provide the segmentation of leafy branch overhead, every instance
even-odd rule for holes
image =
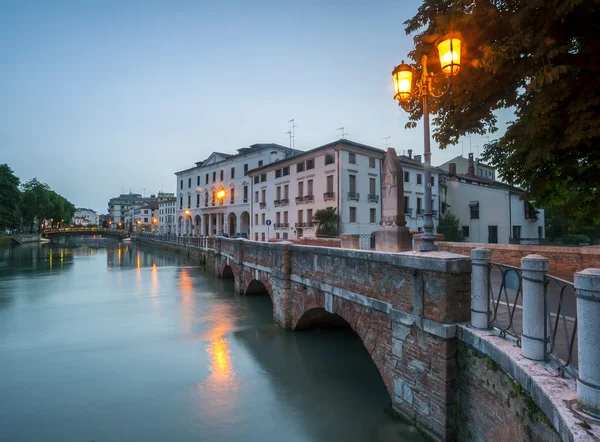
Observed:
[[[459,31],[463,37],[462,69],[454,79],[450,93],[431,103],[434,125],[433,136],[442,149],[457,143],[461,135],[497,133],[496,112],[502,109],[514,110],[514,120],[508,124],[507,132],[486,147],[483,159],[495,166],[504,179],[529,190],[531,199],[539,206],[561,206],[570,211],[573,221],[590,226],[600,224],[600,150],[597,146],[600,136],[600,6],[595,1],[533,0],[475,0],[425,0],[414,17],[405,22],[406,33],[414,35],[415,49],[409,56],[415,61],[426,53],[434,66],[438,63],[434,42],[449,31]],[[421,117],[420,110],[409,115],[413,123]]]

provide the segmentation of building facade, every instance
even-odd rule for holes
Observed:
[[[196,163],[196,166],[176,173],[177,181],[175,224],[175,234],[187,236],[211,236],[222,234],[233,236],[237,234],[249,236],[251,224],[250,216],[251,204],[251,180],[247,175],[250,170],[281,160],[297,152],[277,144],[269,143],[265,144],[256,144],[240,149],[234,155],[217,152],[213,152],[206,160]],[[219,190],[224,190],[224,197],[219,199],[218,194]]]
[[[110,199],[108,205],[109,225],[113,228],[124,228],[126,225],[127,218],[129,211],[137,205],[140,207],[146,202],[147,198],[142,197],[142,194],[130,193],[128,194],[121,194],[120,196]]]
[[[544,209],[536,209],[526,198],[526,192],[522,189],[497,181],[480,177],[473,173],[458,174],[452,163],[449,166],[449,172],[445,182],[447,190],[445,195],[448,211],[459,219],[465,241],[479,243],[497,243],[501,244],[518,243],[540,243],[545,236],[544,217]],[[473,172],[475,164],[469,169]]]
[[[158,214],[159,233],[164,235],[168,235],[175,234],[175,223],[176,203],[176,199],[175,197],[166,199],[158,202],[159,210]]]
[[[449,173],[449,164],[455,164],[457,174],[462,175],[470,174],[469,169],[470,160],[472,163],[473,170],[472,174],[481,178],[493,180],[497,180],[497,176],[495,168],[492,167],[475,159],[473,154],[469,152],[469,157],[458,156],[440,165],[439,168]]]
[[[99,221],[98,214],[94,210],[85,208],[76,208],[75,213],[71,221],[72,224],[83,225],[85,226],[90,225],[98,225]]]

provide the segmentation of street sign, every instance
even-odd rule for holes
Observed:
[[[268,226],[270,226],[272,224],[271,220],[266,220],[265,224]]]

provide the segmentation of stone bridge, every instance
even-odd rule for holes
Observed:
[[[59,229],[47,229],[43,230],[42,235],[43,237],[51,240],[57,238],[71,236],[93,236],[97,235],[121,239],[125,239],[130,237],[130,233],[125,230],[105,228],[63,228]]]
[[[140,240],[183,252],[202,264],[219,277],[233,279],[237,292],[248,295],[268,293],[272,301],[274,318],[281,326],[293,331],[318,326],[350,326],[359,336],[377,368],[390,395],[394,409],[436,440],[454,440],[472,437],[478,440],[593,440],[585,429],[577,429],[571,416],[564,417],[565,407],[557,411],[552,407],[557,398],[540,391],[536,380],[526,372],[528,365],[511,360],[511,349],[503,349],[506,341],[494,343],[490,334],[470,329],[466,323],[471,317],[471,258],[447,252],[421,252],[388,253],[299,245],[284,242],[273,243],[221,238],[204,238],[195,245],[157,242],[149,237]],[[550,387],[555,391],[568,390],[570,399],[576,395],[566,380],[559,377]],[[545,380],[546,371],[539,376]]]

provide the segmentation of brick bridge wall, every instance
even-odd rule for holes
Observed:
[[[550,259],[550,274],[567,278],[572,279],[574,273],[587,268],[600,268],[600,246],[574,247],[541,246],[533,245],[499,244],[468,243],[457,242],[437,242],[439,250],[468,256],[470,257],[471,250],[478,247],[486,248],[492,250],[492,261],[515,266],[520,266],[520,259],[530,254],[538,254]]]
[[[435,439],[440,440],[468,439],[509,441],[516,440],[558,440],[552,426],[532,424],[521,418],[525,405],[531,409],[531,399],[514,400],[511,405],[513,381],[509,375],[495,366],[493,376],[486,372],[485,356],[457,338],[458,323],[465,322],[470,318],[470,259],[445,252],[424,254],[415,252],[393,254],[321,247],[300,246],[289,243],[273,243],[220,239],[213,250],[172,244],[160,244],[185,254],[205,265],[218,277],[233,277],[236,289],[243,294],[267,291],[273,302],[273,314],[276,321],[286,329],[300,330],[337,317],[343,318],[359,336],[377,367],[392,399],[393,408]]]

